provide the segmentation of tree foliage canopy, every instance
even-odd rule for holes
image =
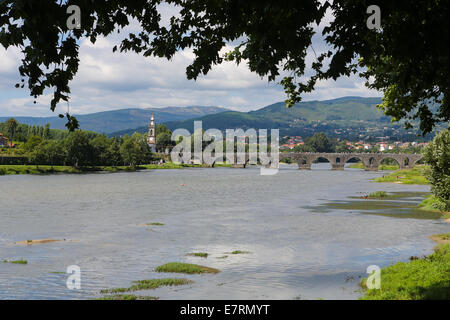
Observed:
[[[367,79],[366,85],[384,93],[384,100],[380,107],[395,120],[419,120],[422,133],[430,132],[436,123],[449,121],[450,58],[447,41],[450,37],[450,3],[446,0],[373,0],[337,0],[333,1],[301,0],[119,0],[106,1],[86,0],[48,1],[7,0],[0,2],[0,43],[6,48],[13,46],[21,48],[24,58],[19,70],[23,83],[15,85],[25,87],[25,80],[32,96],[38,97],[48,88],[55,90],[50,109],[55,110],[57,103],[68,100],[70,92],[69,84],[79,69],[79,39],[88,38],[94,43],[99,36],[106,36],[130,24],[131,19],[138,20],[140,27],[139,32],[130,34],[112,50],[133,51],[148,56],[171,58],[180,50],[192,47],[195,59],[186,69],[187,78],[193,79],[210,71],[212,66],[227,60],[247,63],[250,70],[273,81],[280,80],[287,94],[286,105],[290,106],[301,100],[301,94],[313,91],[317,81],[337,78],[357,73]],[[335,17],[322,31],[329,49],[318,53],[311,63],[306,62],[307,51],[311,46],[316,24],[322,23],[329,8]],[[381,30],[367,29],[367,6],[376,4],[381,8]],[[66,24],[68,16],[66,10],[68,5],[78,5],[81,10],[81,29],[69,30]],[[161,22],[160,3],[180,8],[180,15],[173,16],[167,26]],[[75,118],[66,113],[69,129],[75,129],[78,124]],[[227,43],[237,44],[233,50],[225,55],[219,54]]]
[[[442,205],[439,209],[446,211],[450,211],[450,130],[444,130],[435,137],[432,143],[429,144],[425,150],[424,156],[426,162],[431,166],[431,170],[427,177],[431,185],[431,190],[435,197],[439,200]]]

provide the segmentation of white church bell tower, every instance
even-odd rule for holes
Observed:
[[[149,124],[149,128],[148,132],[147,139],[148,144],[151,149],[152,152],[156,152],[156,132],[155,127],[154,114],[152,113]]]

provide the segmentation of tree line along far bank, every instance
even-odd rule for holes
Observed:
[[[0,125],[0,133],[9,138],[7,143],[0,150],[0,164],[66,165],[78,167],[89,166],[134,166],[148,163],[159,159],[158,154],[152,154],[144,135],[136,132],[131,135],[125,135],[121,137],[109,137],[95,132],[78,130],[73,133],[67,130],[51,129],[49,125],[41,126],[33,126],[22,124],[12,118]],[[350,150],[346,142],[328,138],[324,133],[320,132],[306,138],[304,144],[294,148],[293,152],[355,152],[355,150]],[[156,148],[161,152],[171,148],[176,144],[171,140],[172,133],[164,124],[157,124],[156,129]],[[420,152],[419,148],[411,147],[411,150],[401,150],[403,152],[413,153]],[[400,150],[390,150],[390,152],[400,152]],[[379,152],[376,150],[368,150],[372,152]],[[206,141],[202,147],[206,147]]]
[[[137,133],[120,137],[113,137],[109,138],[105,135],[90,131],[83,131],[79,130],[72,132],[66,130],[50,129],[49,125],[43,126],[31,126],[19,123],[12,118],[4,123],[0,123],[0,132],[4,137],[8,137],[8,143],[4,143],[0,151],[0,164],[25,164],[48,165],[65,165],[77,167],[90,166],[135,166],[148,163],[153,160],[157,160],[158,156],[152,153],[143,134]],[[159,124],[156,128],[157,150],[164,150],[172,145],[171,132],[165,125]]]

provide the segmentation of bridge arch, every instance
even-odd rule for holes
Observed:
[[[344,166],[344,168],[347,163],[351,163],[350,160],[357,160],[363,164],[363,165],[365,169],[366,165],[363,157],[362,157],[358,155],[350,155],[346,157],[343,164]]]
[[[398,158],[400,157],[392,156],[387,156],[383,157],[380,161],[380,165],[383,165],[383,161],[388,160],[394,160],[395,162],[401,169],[404,164],[403,162],[402,164],[402,159]]]
[[[335,165],[335,159],[327,156],[321,155],[312,160],[312,164],[324,163],[326,163],[329,165],[325,168],[320,168],[320,170],[332,170],[333,166],[334,163]]]
[[[408,155],[409,163],[409,167],[412,168],[420,161],[422,160],[422,156],[420,155],[410,155],[409,157]]]
[[[332,164],[335,163],[335,157],[326,155],[327,154],[319,154],[310,158],[310,162],[313,163],[319,160],[320,159],[324,159],[328,161],[328,162]]]

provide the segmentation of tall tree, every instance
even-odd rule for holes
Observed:
[[[125,164],[129,166],[134,167],[144,162],[145,158],[145,149],[143,148],[149,149],[147,144],[141,135],[135,133],[131,137],[127,135],[123,137],[123,142],[120,148],[120,153],[123,160]]]
[[[166,148],[171,148],[174,144],[172,140],[171,141],[172,132],[163,124],[158,124],[156,128],[156,149],[160,152],[164,152]]]
[[[16,132],[18,126],[18,122],[14,118],[10,118],[7,122],[7,129],[10,139],[11,139],[10,143],[10,147],[14,146],[13,145],[13,142],[14,136]]]
[[[43,133],[43,139],[49,139],[50,137],[50,125],[48,122],[45,126]]]
[[[305,139],[305,144],[309,147],[316,152],[334,152],[334,146],[332,142],[330,140],[324,133],[320,132],[321,133],[316,133],[311,137]]]
[[[368,87],[380,90],[384,93],[384,100],[380,107],[395,120],[406,119],[418,119],[423,133],[431,132],[436,123],[450,121],[450,57],[446,39],[450,39],[450,2],[446,0],[338,0],[330,1],[308,0],[236,0],[222,1],[200,0],[127,0],[104,1],[84,0],[50,1],[4,0],[0,2],[0,43],[6,48],[13,46],[20,47],[24,55],[19,71],[22,78],[16,87],[24,87],[25,81],[33,97],[41,96],[46,88],[55,89],[50,107],[54,111],[58,102],[68,100],[70,92],[69,84],[79,69],[79,43],[83,37],[95,42],[99,36],[106,36],[129,25],[132,19],[138,22],[140,30],[130,34],[111,50],[132,51],[145,55],[172,58],[178,50],[192,48],[195,59],[186,69],[188,79],[196,79],[199,75],[208,73],[214,65],[227,60],[247,63],[250,70],[273,81],[281,81],[287,95],[286,105],[291,106],[300,100],[303,93],[312,91],[318,81],[358,74],[366,78]],[[322,32],[327,46],[308,61],[307,56],[315,30],[314,25],[324,22],[326,26]],[[77,5],[81,11],[80,29],[69,30],[66,10],[69,5]],[[367,21],[370,17],[367,10],[370,5],[377,5],[381,12],[380,29],[368,28]],[[168,25],[161,23],[161,10],[165,10],[160,4],[177,7],[180,12],[172,16]],[[67,113],[68,129],[75,129],[78,125],[76,119]],[[225,55],[220,52],[231,42],[236,47]],[[328,9],[333,18],[327,25],[325,14]]]
[[[87,135],[82,131],[76,130],[78,131],[73,132],[66,138],[65,142],[65,146],[67,157],[67,163],[75,167],[79,167],[86,166],[92,164],[93,156],[94,152]]]

